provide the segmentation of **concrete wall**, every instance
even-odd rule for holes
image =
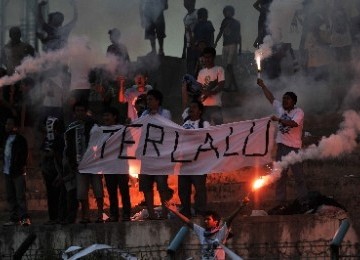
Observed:
[[[95,224],[82,225],[78,224],[63,226],[59,225],[53,226],[35,225],[28,227],[14,227],[0,228],[0,252],[3,257],[15,251],[30,233],[36,234],[37,238],[29,250],[33,255],[40,254],[41,250],[48,249],[58,249],[63,250],[72,245],[86,247],[96,243],[107,244],[134,254],[141,259],[166,259],[166,248],[181,226],[181,223],[174,219],[165,221],[152,221],[117,223]],[[284,257],[292,257],[305,256],[309,257],[329,255],[329,243],[332,239],[339,226],[339,220],[311,215],[296,215],[292,216],[276,216],[240,217],[235,220],[232,231],[235,236],[227,242],[227,246],[246,259],[263,256]],[[199,246],[197,238],[190,232],[182,248],[178,253],[179,260],[192,256],[198,259]],[[351,226],[344,239],[344,244],[355,245],[360,240]],[[352,246],[342,248],[342,254],[353,255],[360,255],[356,248]],[[196,223],[201,221],[197,218]]]

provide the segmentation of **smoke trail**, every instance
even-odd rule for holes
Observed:
[[[84,70],[88,71],[95,66],[98,66],[101,62],[101,66],[105,67],[111,74],[117,71],[125,73],[129,70],[125,64],[119,64],[118,60],[111,56],[107,57],[91,47],[87,38],[85,37],[73,37],[69,39],[69,43],[65,48],[51,52],[42,53],[35,57],[27,57],[22,62],[15,70],[16,71],[13,75],[0,78],[0,87],[13,84],[31,74],[44,72],[45,71],[55,64],[60,64],[69,65],[76,64],[77,67],[80,67]],[[76,74],[74,72],[72,80],[76,80]]]
[[[300,9],[301,7],[302,0],[291,1],[281,0],[274,0],[270,6],[269,13],[267,19],[267,30],[269,34],[264,38],[263,43],[259,47],[259,49],[255,51],[255,57],[260,56],[262,60],[268,57],[272,54],[272,48],[275,44],[280,42],[283,40],[283,36],[282,32],[288,30],[287,28],[291,23],[292,18],[296,10]]]
[[[360,132],[360,114],[352,110],[348,110],[343,113],[344,121],[340,125],[340,129],[336,133],[331,135],[328,137],[323,137],[318,145],[313,144],[305,149],[299,151],[298,153],[292,152],[282,158],[281,161],[274,163],[274,166],[270,175],[264,176],[265,183],[268,184],[275,182],[280,176],[282,170],[288,167],[293,164],[302,162],[309,159],[320,159],[335,158],[343,154],[346,154],[351,152],[356,148],[357,144],[356,139]]]

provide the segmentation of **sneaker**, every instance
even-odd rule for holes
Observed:
[[[21,220],[20,223],[21,226],[30,226],[31,224],[31,222],[29,218],[25,218]]]
[[[4,227],[9,226],[13,226],[18,224],[19,222],[14,221],[10,220],[10,221],[3,223],[3,225]]]

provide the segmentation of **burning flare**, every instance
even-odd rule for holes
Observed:
[[[265,183],[265,179],[264,179],[261,177],[255,181],[253,185],[253,190],[256,190],[262,187],[262,185],[263,187]]]
[[[262,53],[260,51],[256,51],[255,54],[255,59],[257,66],[258,78],[262,77],[261,76],[260,74],[261,72],[261,59]]]

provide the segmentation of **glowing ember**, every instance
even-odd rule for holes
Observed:
[[[260,54],[256,54],[255,57],[256,62],[258,71],[261,71],[261,55]]]
[[[134,178],[138,178],[138,174],[140,173],[141,163],[140,161],[136,160],[130,160],[129,163],[129,172],[130,176],[132,176]]]
[[[256,190],[260,188],[265,184],[265,180],[263,178],[259,178],[261,179],[257,179],[254,183],[253,186],[253,190]]]
[[[255,54],[255,60],[257,65],[258,77],[259,78],[261,78],[261,74],[260,76],[261,70],[261,59],[262,53],[258,51],[256,51]]]

